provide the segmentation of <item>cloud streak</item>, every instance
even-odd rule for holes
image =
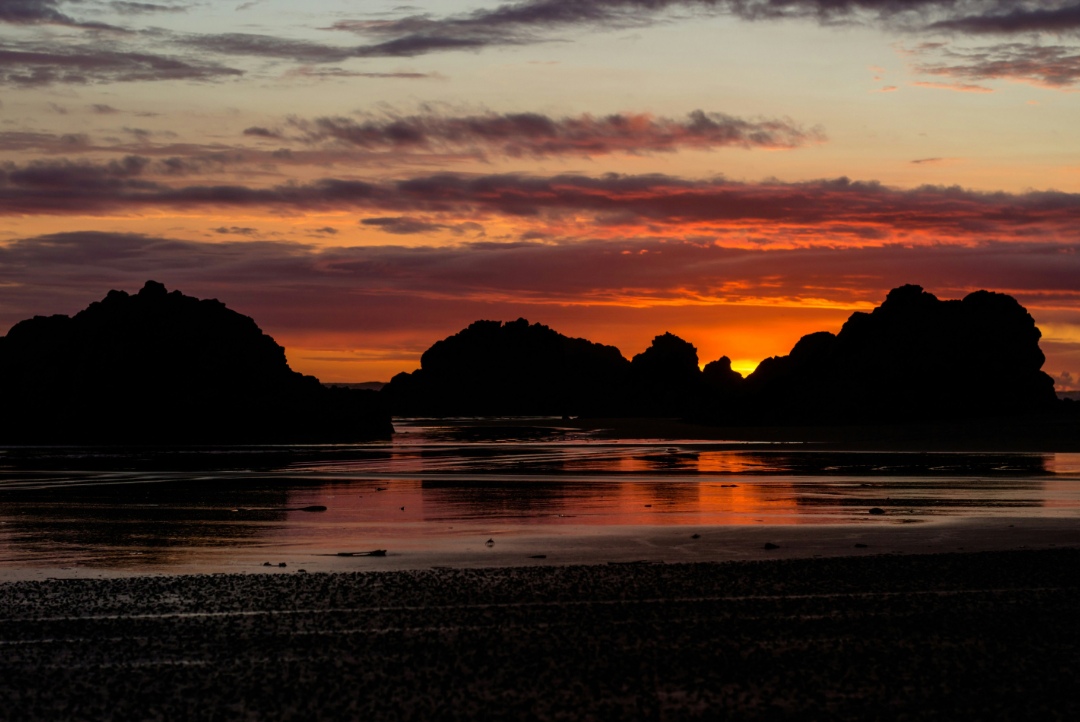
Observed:
[[[173,4],[167,5],[139,2],[129,2],[120,0],[116,0],[109,3],[110,7],[119,14],[128,15],[164,14],[187,13],[192,7],[185,5],[179,5]]]
[[[19,87],[40,87],[58,84],[73,84],[80,85],[104,83],[157,81],[168,80],[210,81],[243,75],[242,71],[224,66],[147,53],[114,51],[91,45],[80,45],[69,47],[22,44],[13,46],[0,43],[0,85]]]
[[[320,80],[354,78],[412,80],[434,80],[442,79],[445,77],[437,73],[411,72],[365,72],[349,70],[339,67],[324,67],[305,65],[288,71],[282,76],[287,79]]]
[[[170,38],[172,43],[186,48],[223,55],[260,57],[295,61],[305,63],[325,63],[340,62],[351,57],[357,57],[356,49],[266,35],[243,33],[224,33],[220,34],[174,35]]]
[[[1057,45],[1050,46],[1026,43],[1005,43],[996,46],[972,49],[944,49],[932,44],[918,52],[938,55],[941,60],[920,62],[915,66],[919,72],[966,81],[1006,80],[1057,89],[1068,88],[1080,83],[1080,48]],[[985,87],[967,85],[985,92]]]
[[[311,143],[331,141],[367,150],[416,149],[432,151],[452,151],[471,150],[483,155],[492,154],[511,157],[592,156],[621,152],[632,154],[726,147],[788,149],[825,141],[824,133],[818,129],[805,130],[789,119],[743,119],[721,113],[711,113],[695,110],[682,120],[629,113],[597,117],[589,115],[557,118],[537,113],[487,113],[464,116],[453,116],[431,112],[414,115],[389,114],[385,117],[357,121],[342,117],[326,117],[310,120],[294,118],[289,123],[300,135],[301,140]],[[265,135],[265,129],[253,128],[246,131],[253,135]]]
[[[114,47],[82,48],[6,46],[7,55],[0,58],[0,84],[20,86],[187,79],[217,79],[238,71],[217,63],[156,56],[158,45],[170,44],[180,52],[267,59],[303,64],[303,68],[287,71],[286,78],[428,78],[436,74],[365,72],[339,67],[323,69],[318,66],[365,58],[417,56],[435,52],[485,49],[489,47],[527,45],[561,39],[560,33],[643,27],[705,15],[726,16],[749,22],[799,20],[823,25],[862,24],[906,32],[968,34],[1075,33],[1080,25],[1080,5],[1074,0],[1024,0],[1016,4],[995,0],[589,0],[524,0],[452,15],[414,14],[387,20],[339,20],[325,29],[360,35],[368,42],[342,45],[249,32],[193,33],[175,32],[158,28],[137,32],[103,23],[78,21],[64,11],[69,4],[56,0],[4,0],[0,5],[0,23],[15,25],[57,25],[86,30],[123,32],[133,44],[127,53]],[[157,17],[189,11],[189,5],[114,1],[104,5],[125,18],[152,15]]]
[[[53,25],[92,30],[120,30],[114,26],[93,22],[81,22],[60,11],[61,0],[1,0],[0,5],[0,23],[16,25]]]
[[[706,238],[746,244],[885,243],[892,241],[931,242],[935,239],[1075,239],[1080,225],[1080,194],[1049,191],[984,193],[955,187],[927,186],[905,190],[845,178],[797,183],[739,183],[722,179],[693,180],[661,175],[550,176],[437,174],[384,183],[332,178],[262,187],[238,185],[172,185],[144,178],[150,162],[137,156],[100,165],[61,160],[0,167],[0,214],[8,216],[123,213],[139,213],[163,209],[260,209],[267,213],[302,213],[312,211],[355,211],[385,217],[408,217],[420,223],[450,226],[496,219],[523,235],[555,237],[615,237],[625,234]]]
[[[927,29],[979,34],[1050,33],[1057,34],[1080,31],[1080,3],[1073,2],[1062,3],[1056,2],[1032,3],[998,3],[996,8],[991,6],[981,14],[962,15],[932,23]]]
[[[987,32],[1060,32],[1076,29],[1079,14],[1074,0],[1025,0],[1018,5],[997,0],[590,0],[528,0],[460,14],[439,17],[428,14],[415,14],[393,20],[341,20],[329,27],[375,39],[355,51],[357,56],[414,56],[435,52],[530,44],[550,40],[554,32],[579,28],[621,29],[652,25],[686,14],[726,15],[753,22],[776,20],[809,20],[823,25],[868,24],[908,31]]]

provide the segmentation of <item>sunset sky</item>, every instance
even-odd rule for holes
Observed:
[[[134,292],[150,277],[193,296],[217,298],[254,319],[286,349],[292,367],[327,381],[377,381],[417,367],[424,348],[478,319],[528,319],[635,354],[667,330],[697,345],[702,363],[727,355],[745,373],[764,357],[786,353],[805,332],[838,329],[852,311],[877,306],[891,287],[913,282],[944,299],[982,288],[1012,293],[1042,328],[1047,370],[1064,390],[1080,384],[1080,0],[527,0],[520,2],[333,0],[200,1],[0,0],[0,332],[32,314],[74,313],[115,287]]]

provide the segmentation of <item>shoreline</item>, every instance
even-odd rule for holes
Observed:
[[[172,564],[104,564],[52,565],[0,559],[0,584],[45,579],[104,579],[146,576],[173,577],[201,574],[294,575],[299,573],[408,572],[434,569],[501,569],[646,563],[659,564],[811,559],[926,554],[1080,548],[1080,519],[1065,517],[992,517],[944,518],[908,517],[899,514],[871,517],[859,524],[724,525],[561,526],[538,530],[528,527],[474,526],[435,545],[430,540],[410,538],[407,533],[346,549],[316,544],[238,547],[228,554],[201,552],[206,556]],[[386,556],[346,556],[342,555],[385,548]]]

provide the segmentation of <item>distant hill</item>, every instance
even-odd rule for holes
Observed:
[[[60,315],[33,318],[16,324],[0,342],[0,397],[4,400],[0,421],[0,443],[52,444],[57,443],[144,444],[345,441],[392,434],[390,420],[375,392],[325,388],[314,378],[290,370],[283,349],[250,318],[231,310],[217,300],[199,300],[150,281],[135,295],[115,290],[72,317]]]
[[[1010,295],[980,291],[959,300],[942,301],[915,285],[894,289],[874,312],[853,314],[838,334],[819,332],[803,337],[788,355],[766,359],[744,380],[725,356],[700,368],[695,346],[669,333],[655,337],[649,348],[628,362],[618,349],[564,336],[549,327],[519,319],[513,322],[481,321],[433,345],[422,357],[420,370],[396,376],[381,392],[394,414],[446,416],[493,415],[560,415],[678,417],[714,424],[775,424],[906,423],[971,417],[1039,413],[1058,408],[1052,379],[1040,370],[1045,357],[1037,345],[1041,335],[1029,313]]]

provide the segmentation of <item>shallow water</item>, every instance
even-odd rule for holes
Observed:
[[[239,554],[346,551],[386,548],[423,551],[498,535],[590,533],[612,528],[667,526],[700,529],[722,526],[916,524],[955,518],[1044,517],[1080,519],[1080,455],[816,451],[811,445],[683,440],[605,440],[601,434],[560,427],[555,420],[533,419],[499,423],[399,421],[393,441],[350,445],[197,448],[168,450],[0,449],[0,568],[85,566],[128,570],[198,568]],[[309,506],[325,506],[326,511],[303,511]]]

